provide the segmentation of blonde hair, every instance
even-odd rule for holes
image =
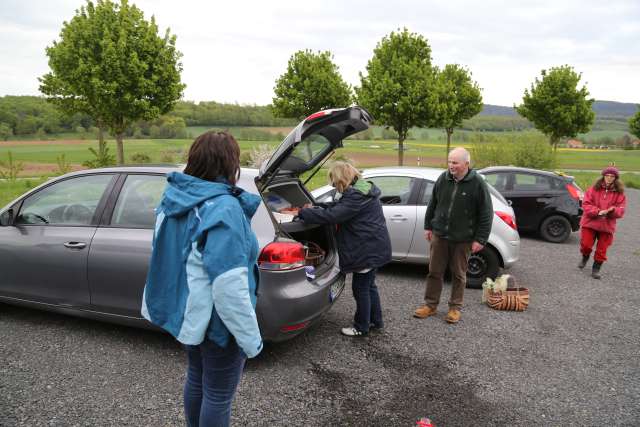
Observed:
[[[352,183],[356,177],[361,179],[361,174],[355,167],[348,163],[340,161],[336,161],[331,167],[328,174],[329,179],[332,185],[341,193],[345,191]]]

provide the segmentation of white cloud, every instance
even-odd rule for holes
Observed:
[[[636,83],[640,70],[640,3],[635,0],[587,1],[574,0],[476,1],[339,1],[305,2],[282,0],[273,2],[251,1],[213,2],[186,0],[179,4],[168,0],[131,1],[143,10],[147,19],[153,14],[162,32],[168,27],[177,37],[177,47],[183,54],[183,80],[187,85],[185,99],[264,104],[271,102],[275,79],[283,73],[290,56],[299,49],[330,50],[345,79],[352,85],[357,85],[376,44],[385,35],[403,26],[429,39],[435,64],[457,63],[467,65],[482,88],[486,103],[509,105],[520,101],[523,92],[543,69],[568,63],[581,73],[591,94],[598,99],[640,103],[640,86]],[[63,21],[71,19],[82,1],[54,0],[36,0],[26,1],[4,0],[0,9],[0,53],[4,59],[0,66],[0,94],[38,94],[38,77],[48,71],[44,50],[58,35]]]

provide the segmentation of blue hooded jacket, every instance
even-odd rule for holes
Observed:
[[[240,347],[248,357],[255,357],[263,347],[255,311],[259,275],[257,267],[258,243],[249,223],[260,203],[259,197],[232,186],[222,179],[218,182],[211,182],[178,172],[167,174],[168,184],[157,212],[151,259],[142,302],[142,315],[151,322],[166,330],[182,343],[189,345],[199,345],[206,338],[225,348],[232,334]]]

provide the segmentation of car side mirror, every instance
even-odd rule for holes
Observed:
[[[1,214],[0,215],[0,226],[9,226],[13,225],[14,219],[14,213],[13,208],[11,208]]]

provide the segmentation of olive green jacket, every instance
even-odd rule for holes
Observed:
[[[431,199],[429,202],[425,217],[424,230],[431,230],[438,236],[454,242],[469,242],[476,241],[482,245],[486,244],[491,230],[493,215],[493,208],[490,194],[484,179],[473,170],[470,170],[462,180],[456,182],[448,170],[440,175],[434,186]]]

